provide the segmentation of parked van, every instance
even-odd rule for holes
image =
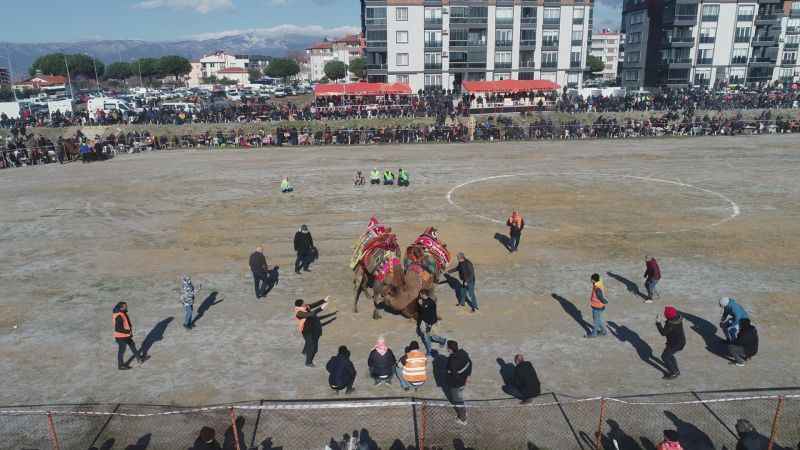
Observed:
[[[168,102],[161,105],[162,110],[177,111],[183,111],[187,113],[195,114],[199,111],[196,105],[192,103],[178,102]]]
[[[90,118],[95,119],[98,111],[102,111],[106,114],[116,110],[120,111],[125,115],[132,114],[132,109],[128,103],[120,99],[105,97],[100,97],[98,98],[90,98],[87,103],[87,108]]]

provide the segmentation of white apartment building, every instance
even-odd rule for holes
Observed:
[[[424,89],[460,89],[462,82],[469,80],[542,79],[555,82],[562,86],[581,88],[592,24],[592,5],[590,0],[537,1],[533,0],[362,0],[362,27],[366,40],[366,58],[369,81],[410,83],[413,91]]]
[[[600,74],[604,80],[613,81],[617,79],[619,62],[622,56],[620,50],[621,44],[621,40],[624,39],[624,35],[618,32],[604,30],[599,33],[593,33],[591,38],[590,55],[594,56],[601,59],[604,65],[604,69]]]
[[[800,74],[797,62],[798,45],[800,41],[800,1],[766,0],[747,0],[735,2],[709,1],[683,3],[663,0],[647,3],[641,0],[626,0],[623,10],[623,29],[626,33],[625,58],[621,72],[623,83],[626,87],[687,86],[713,86],[721,84],[747,84],[754,85],[778,81],[795,81]]]
[[[324,67],[329,61],[338,60],[349,66],[351,60],[362,57],[363,53],[362,41],[360,36],[356,35],[349,35],[337,40],[325,41],[316,44],[306,50],[309,68],[309,75],[311,80],[317,81],[325,77]],[[352,74],[348,71],[344,81],[348,82],[352,81]]]
[[[229,69],[234,68],[248,70],[250,62],[248,57],[227,54],[223,51],[220,51],[213,54],[205,56],[199,60],[200,66],[200,72],[201,78],[208,78],[214,76],[221,79],[219,72],[225,69]]]

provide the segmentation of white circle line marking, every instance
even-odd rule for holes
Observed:
[[[648,177],[620,174],[615,174],[592,172],[530,172],[528,173],[506,174],[478,178],[456,185],[448,191],[446,198],[449,204],[472,216],[501,225],[506,224],[503,221],[468,210],[457,203],[453,199],[453,194],[458,190],[469,185],[497,179],[527,176],[535,176],[539,175],[550,176],[598,176],[614,178],[628,178],[642,181],[662,183],[688,188],[716,196],[728,203],[731,211],[729,216],[712,224],[698,227],[688,228],[671,231],[639,232],[630,232],[626,231],[618,232],[596,233],[609,235],[626,233],[647,234],[664,234],[686,232],[700,229],[716,227],[734,219],[742,213],[738,204],[722,193],[679,181]],[[548,231],[559,231],[550,229],[544,229]]]

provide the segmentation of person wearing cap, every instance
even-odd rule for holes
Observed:
[[[728,346],[728,350],[731,356],[734,360],[731,364],[738,366],[744,366],[745,362],[757,354],[759,343],[759,338],[756,328],[751,324],[750,319],[742,319],[740,323],[740,329],[735,340]]]
[[[737,303],[733,298],[727,297],[722,297],[719,302],[719,306],[723,309],[722,316],[720,320],[720,326],[725,334],[726,338],[729,342],[735,341],[740,328],[740,324],[743,319],[749,319],[749,316],[742,306]]]
[[[656,326],[660,334],[666,337],[666,344],[661,356],[661,358],[667,370],[663,378],[667,380],[677,378],[680,374],[675,354],[684,349],[686,342],[685,334],[681,317],[677,309],[672,306],[666,306],[664,309],[664,317],[665,319],[662,325],[659,314],[656,319]]]
[[[457,266],[446,273],[458,272],[461,283],[458,306],[464,306],[465,301],[471,308],[471,312],[474,312],[478,310],[478,302],[475,293],[475,274],[474,267],[470,260],[467,259],[464,254],[460,252],[457,256],[458,262]]]
[[[314,245],[312,236],[308,229],[307,225],[303,224],[294,236],[294,249],[297,255],[295,263],[295,273],[299,274],[301,269],[309,273],[309,266],[312,261]]]

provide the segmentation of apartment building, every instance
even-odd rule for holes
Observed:
[[[621,72],[623,85],[630,88],[666,86],[680,87],[695,86],[713,86],[726,83],[754,85],[778,81],[796,81],[800,73],[797,62],[798,45],[800,41],[800,1],[770,0],[722,1],[655,0],[646,3],[642,0],[625,0],[623,8],[622,28],[626,35],[624,46],[625,58]]]
[[[408,82],[414,91],[425,89],[460,89],[464,80],[542,79],[555,82],[562,86],[581,88],[592,24],[592,4],[590,0],[361,0],[363,33],[366,39],[365,55],[369,82]]]
[[[306,50],[310,72],[309,75],[311,80],[318,81],[325,77],[324,68],[327,63],[334,60],[340,61],[349,66],[351,60],[357,58],[362,57],[363,53],[362,38],[358,35],[350,35],[339,39],[333,40],[328,40],[315,44]],[[352,81],[352,74],[348,71],[344,81],[348,82]]]
[[[0,68],[0,88],[10,88],[11,83],[11,79],[9,70],[5,68]]]
[[[606,30],[602,30],[601,32],[592,34],[589,54],[601,59],[604,65],[604,69],[600,74],[604,80],[611,81],[616,81],[618,74],[618,67],[622,56],[620,51],[621,41],[625,35],[618,32]]]

